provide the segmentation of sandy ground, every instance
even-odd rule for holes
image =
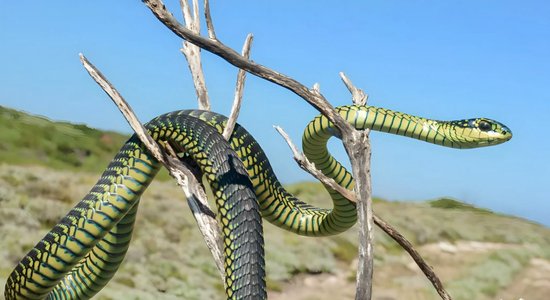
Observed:
[[[502,300],[510,299],[507,295],[522,295],[520,299],[527,300],[537,300],[550,299],[550,261],[539,259],[532,259],[528,267],[526,268],[517,276],[515,281],[498,295],[497,299],[504,299]]]
[[[429,294],[430,284],[411,259],[404,255],[393,263],[387,263],[379,269],[375,268],[375,278],[373,300],[388,300],[407,299],[411,300],[440,299],[436,296]],[[281,292],[270,292],[270,299],[274,300],[293,299],[307,300],[320,299],[355,299],[355,293],[354,270],[355,262],[351,266],[340,265],[335,274],[300,275],[284,285]],[[471,263],[479,256],[475,254],[484,254],[506,248],[514,247],[514,245],[492,243],[472,242],[468,241],[451,244],[443,242],[423,246],[419,250],[425,257],[429,257],[432,264],[445,267],[435,268],[440,278],[451,279],[456,276],[460,265]],[[528,266],[521,271],[511,285],[499,293],[495,299],[534,300],[550,299],[550,261],[539,259],[533,259]],[[507,295],[523,295],[511,298]],[[445,264],[438,264],[439,261],[445,261]]]

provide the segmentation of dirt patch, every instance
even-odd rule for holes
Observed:
[[[484,252],[502,249],[514,247],[515,245],[511,244],[497,243],[486,242],[472,241],[459,241],[454,243],[450,243],[445,241],[443,241],[436,243],[428,244],[421,247],[422,251],[437,252],[444,252],[452,254],[458,253],[462,254],[466,252]]]
[[[381,262],[377,261],[375,268],[373,299],[379,300],[408,299],[415,300],[440,299],[433,291],[431,284],[408,255],[404,253],[396,256],[385,256]],[[332,274],[298,275],[287,283],[283,284],[282,292],[270,292],[269,296],[271,300],[294,299],[308,300],[313,299],[355,299],[355,271],[356,261],[349,265],[339,264]],[[434,268],[443,281],[448,281],[461,276],[465,267],[477,264],[478,260],[491,252],[519,247],[521,245],[498,243],[491,243],[471,241],[459,241],[455,243],[441,242],[424,245],[417,249]],[[511,299],[505,295],[525,295],[524,300],[531,300],[546,299],[550,291],[550,261],[534,259],[512,284],[495,299]]]
[[[295,277],[289,282],[285,284],[281,292],[269,292],[269,299],[273,300],[294,299],[310,300],[317,299],[354,299],[355,283],[347,279],[345,268],[338,268],[334,274],[299,275]]]
[[[536,258],[531,260],[529,265],[517,276],[513,283],[500,293],[496,299],[509,299],[509,295],[521,295],[523,300],[531,300],[548,299],[550,292],[550,261]]]

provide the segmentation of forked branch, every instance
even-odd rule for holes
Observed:
[[[409,254],[432,284],[443,300],[451,300],[451,297],[444,287],[441,281],[432,268],[422,257],[410,242],[395,228],[380,217],[373,213],[373,217],[374,223],[393,239]],[[355,194],[340,185],[333,179],[324,175],[320,170],[318,170],[296,146],[282,128],[275,126],[275,128],[285,140],[293,153],[293,158],[302,169],[309,173],[324,184],[335,190],[351,202],[358,203]]]
[[[329,119],[341,133],[343,143],[351,161],[353,176],[356,180],[355,193],[355,200],[358,204],[358,210],[360,226],[365,229],[360,234],[360,264],[358,268],[358,283],[356,299],[370,299],[372,286],[372,222],[380,219],[373,216],[372,208],[370,174],[370,147],[368,137],[368,130],[359,131],[354,129],[344,120],[338,114],[333,107],[320,92],[318,86],[310,89],[296,80],[252,61],[247,57],[238,53],[221,42],[214,36],[209,9],[205,8],[209,30],[209,38],[204,37],[180,24],[166,8],[161,0],[143,0],[155,16],[174,33],[186,41],[215,54],[237,67],[292,91],[310,104]],[[343,75],[342,78],[352,93],[354,101],[357,105],[365,105],[368,96],[360,90],[355,88]],[[424,263],[427,268],[421,267],[437,289],[443,299],[451,299],[443,289],[439,281],[429,266]],[[404,237],[396,235],[396,231],[383,221],[376,223],[395,239]],[[414,251],[419,259],[414,259],[418,263],[423,261],[419,255]]]
[[[329,119],[340,130],[343,135],[350,133],[351,127],[336,112],[333,107],[322,94],[316,92],[308,88],[296,80],[243,57],[243,56],[231,48],[222,43],[217,39],[215,40],[203,37],[188,29],[180,23],[174,17],[166,8],[164,4],[161,0],[142,0],[157,18],[174,33],[183,39],[221,57],[231,64],[250,73],[279,85],[293,92],[305,100]]]
[[[189,203],[200,230],[204,237],[207,245],[213,255],[215,262],[223,281],[224,281],[225,273],[223,259],[223,253],[219,244],[220,236],[215,216],[209,208],[205,192],[200,183],[200,178],[197,178],[190,169],[186,166],[175,156],[171,156],[164,153],[148,133],[131,108],[115,88],[97,68],[88,61],[84,55],[80,54],[81,61],[90,75],[109,96],[118,107],[130,125],[134,130],[140,139],[157,160],[163,164],[169,171],[171,176],[175,178],[178,184],[183,190]],[[204,210],[211,211],[204,214]]]
[[[373,253],[372,249],[372,210],[370,203],[370,174],[367,168],[370,164],[370,148],[368,144],[368,132],[360,132],[352,128],[335,110],[320,92],[318,88],[310,89],[296,80],[258,64],[239,54],[216,39],[205,38],[180,24],[166,8],[161,0],[143,0],[159,20],[177,35],[189,42],[196,45],[221,57],[235,66],[290,90],[295,93],[313,106],[329,119],[340,132],[344,146],[351,160],[353,176],[357,180],[355,191],[357,199],[359,203],[358,208],[360,226],[366,226],[367,233],[359,237],[364,240],[359,249],[360,264],[358,268],[358,282],[356,299],[371,299],[372,283]]]

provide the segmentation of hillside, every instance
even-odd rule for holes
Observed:
[[[388,201],[376,199],[374,210],[408,237],[436,270],[455,299],[545,299],[550,291],[550,229],[515,217],[505,216],[452,199],[413,203]],[[97,169],[106,165],[123,142],[124,136],[114,133],[106,133],[79,125],[55,122],[2,108],[0,117],[0,287],[4,284],[14,265],[91,187],[99,176]],[[206,247],[202,241],[180,189],[172,181],[154,181],[143,197],[132,243],[124,264],[113,280],[95,299],[222,299],[222,284]],[[340,235],[323,238],[310,238],[297,236],[265,223],[268,284],[271,299],[353,299],[357,236],[356,228]],[[398,245],[380,231],[376,231],[374,299],[438,299],[430,284]],[[317,183],[301,183],[287,187],[304,201],[321,206],[330,206],[328,196]],[[112,147],[100,144],[106,135],[117,141]],[[69,148],[74,159],[66,159],[57,152]],[[17,157],[23,153],[26,160]],[[81,168],[87,172],[74,172]]]
[[[0,106],[0,162],[23,165],[40,165],[60,169],[64,169],[92,171],[101,171],[128,137],[118,133],[97,130],[84,125],[61,122],[54,122],[44,117],[30,115],[23,112]]]

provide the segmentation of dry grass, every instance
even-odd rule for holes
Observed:
[[[457,299],[490,299],[511,284],[518,282],[516,277],[533,258],[550,259],[550,232],[547,228],[515,218],[498,215],[482,210],[434,206],[427,203],[400,203],[377,200],[375,206],[376,212],[396,226],[416,244],[440,273]],[[132,243],[124,264],[109,285],[98,295],[97,299],[222,299],[223,288],[214,265],[189,213],[181,192],[172,182],[153,182],[143,197]],[[90,189],[97,175],[59,171],[38,167],[21,167],[0,165],[0,281],[2,285],[16,263],[44,234],[67,211]],[[327,299],[346,299],[353,290],[354,263],[357,231],[353,230],[337,236],[324,238],[312,238],[297,236],[267,224],[265,228],[268,284],[274,299],[282,299],[281,295],[295,299],[312,299],[308,291],[316,291]],[[399,247],[381,232],[376,231],[376,256],[375,295],[389,299],[437,299],[429,284]],[[327,194],[318,194],[319,184],[304,183],[291,186],[290,190],[306,201],[327,207],[330,203]],[[432,246],[441,240],[456,245],[469,241],[489,242],[504,246],[469,252],[457,246],[455,253]],[[305,279],[309,286],[299,285]],[[510,295],[516,298],[527,295]]]

